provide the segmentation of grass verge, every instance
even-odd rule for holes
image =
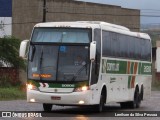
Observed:
[[[0,101],[5,100],[22,100],[26,99],[26,92],[21,90],[20,87],[10,87],[6,88],[2,87],[0,89]]]

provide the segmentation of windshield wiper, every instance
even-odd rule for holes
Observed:
[[[83,70],[85,68],[87,68],[87,63],[81,67],[75,74],[71,80],[72,81],[74,81],[77,77]],[[87,71],[86,72],[87,74]]]

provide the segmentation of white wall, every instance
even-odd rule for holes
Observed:
[[[0,17],[0,38],[3,38],[5,36],[11,36],[12,34],[12,17]]]

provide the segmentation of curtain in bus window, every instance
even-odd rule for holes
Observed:
[[[120,48],[119,41],[117,35],[117,33],[110,33],[111,39],[111,56],[114,56],[119,57],[120,53]]]
[[[150,61],[151,61],[151,44],[149,40],[146,40],[146,50],[147,60]]]
[[[111,35],[110,37],[109,32],[103,31],[102,36],[102,40],[103,38],[102,42],[103,40],[102,47],[103,48],[102,51],[104,57],[111,56]]]
[[[127,40],[125,35],[121,35],[119,36],[120,46],[120,57],[127,58],[128,56],[128,40]]]
[[[135,54],[135,41],[133,37],[127,36],[126,36],[129,42],[129,50],[128,48],[129,54],[129,58],[133,58],[134,60]]]
[[[141,47],[140,40],[138,38],[134,38],[135,42],[135,59],[136,59],[140,60],[141,58]]]
[[[146,58],[146,48],[145,44],[146,44],[144,39],[141,39],[141,49],[142,47],[141,52],[141,56],[142,60],[145,60]]]

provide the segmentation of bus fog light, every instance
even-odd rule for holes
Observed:
[[[30,102],[35,102],[35,99],[30,99]]]
[[[84,104],[84,101],[80,100],[82,101],[79,101],[79,104]]]

